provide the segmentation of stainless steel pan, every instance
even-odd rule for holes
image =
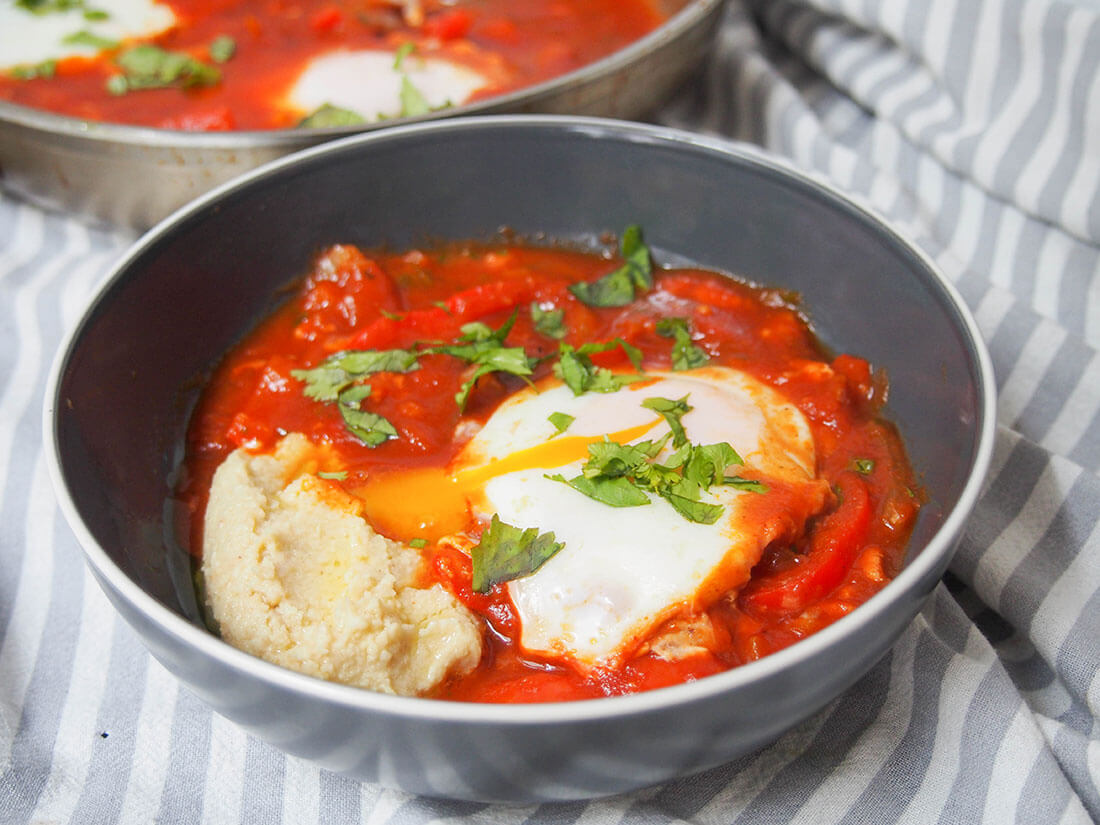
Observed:
[[[381,126],[377,124],[342,128],[209,133],[184,132],[86,121],[0,101],[0,187],[44,206],[78,213],[94,220],[142,229],[151,225],[200,194],[238,174],[281,156],[333,138]],[[660,0],[671,19],[645,37],[611,55],[578,70],[526,89],[432,114],[419,119],[508,112],[570,113],[635,119],[650,110],[673,91],[706,55],[724,0]],[[415,119],[387,121],[386,126]]]

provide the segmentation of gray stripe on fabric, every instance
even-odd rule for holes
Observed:
[[[23,552],[29,545],[24,516],[28,508],[30,488],[22,474],[10,472],[5,474],[0,494],[0,523],[5,526],[0,536],[0,544],[14,548],[4,553],[4,563],[0,565],[0,646],[5,641],[22,572]],[[23,409],[13,411],[14,417],[11,424],[10,467],[32,467],[40,445],[40,428],[39,413],[44,392],[45,367],[52,352],[50,343],[60,337],[58,318],[39,318],[35,329],[38,334],[41,360],[35,379],[35,387]],[[25,263],[12,269],[0,283],[0,299],[6,307],[14,309],[27,282],[66,252],[54,224],[46,224],[40,241],[34,248],[39,250],[37,255],[28,255]],[[26,356],[27,342],[20,340],[18,327],[8,320],[11,314],[5,313],[0,324],[0,396],[13,391],[13,377],[20,362]],[[64,283],[59,279],[42,291],[59,290]],[[21,210],[30,219],[29,211]]]
[[[1047,435],[1068,400],[1078,386],[1081,379],[1096,353],[1076,338],[1067,336],[1059,347],[1030,399],[1010,425],[1027,438],[1039,442]]]
[[[1039,213],[1045,215],[1062,215],[1062,202],[1071,180],[1086,153],[1096,149],[1085,144],[1086,126],[1084,119],[1089,109],[1089,96],[1100,71],[1100,16],[1093,19],[1085,36],[1086,44],[1082,50],[1081,61],[1072,75],[1068,106],[1070,117],[1064,143],[1049,177],[1041,191],[1038,199]]]
[[[993,77],[988,112],[995,113],[1002,109],[1018,82],[1022,66],[1022,60],[1018,46],[1020,33],[1013,26],[1022,16],[1021,0],[1004,0],[1005,11],[1000,17],[1000,31],[995,38],[1001,48]],[[972,168],[975,156],[984,135],[984,130],[979,130],[973,134],[963,137],[957,142],[953,153],[954,159],[954,168],[965,170]],[[912,8],[920,8],[922,4],[914,3]]]
[[[1051,125],[1058,97],[1057,89],[1059,82],[1059,60],[1064,49],[1064,33],[1068,16],[1073,7],[1069,4],[1050,3],[1041,25],[1042,61],[1040,90],[1033,105],[1006,146],[993,174],[992,185],[995,192],[1013,192],[1020,173],[1026,166],[1034,151],[1041,143],[1045,133]]]
[[[422,797],[411,797],[397,808],[386,821],[385,825],[419,825],[429,820],[458,819],[470,817],[489,808],[486,804],[456,800],[436,799]],[[330,822],[322,814],[320,822],[326,825]],[[322,796],[325,788],[322,784]]]
[[[953,102],[948,117],[926,124],[917,140],[924,146],[932,146],[944,135],[955,134],[964,122],[963,112],[959,102],[965,100],[965,89],[972,70],[971,61],[979,59],[978,50],[974,46],[975,33],[979,25],[981,2],[970,2],[954,3],[949,27],[949,38],[943,70],[939,77],[945,95]]]
[[[1014,250],[1011,277],[1011,290],[1019,300],[1026,302],[1028,306],[1032,305],[1035,287],[1036,274],[1039,270],[1041,252],[1048,237],[1048,228],[1043,224],[1025,215],[1019,236]]]
[[[842,762],[867,727],[877,716],[886,700],[889,690],[893,655],[889,652],[871,671],[841,697],[806,751],[784,766],[752,800],[734,821],[786,821],[801,808],[819,786],[828,779],[834,768]]]
[[[247,740],[243,776],[241,810],[256,822],[273,825],[282,819],[285,791],[286,756],[250,735]]]
[[[11,795],[14,803],[7,809],[6,825],[14,825],[29,820],[50,774],[53,749],[71,679],[83,603],[83,587],[73,585],[74,578],[82,582],[82,560],[69,531],[57,513],[50,526],[51,543],[42,549],[54,553],[54,570],[49,590],[47,615],[43,636],[50,644],[41,644],[37,650],[27,694],[34,697],[34,712],[22,714],[12,745],[12,764],[22,766],[23,774],[21,781],[12,770],[0,777],[0,788],[9,787],[7,792],[0,790],[0,797]],[[66,566],[79,575],[65,575]]]
[[[988,347],[994,367],[998,390],[1002,390],[1005,382],[1012,371],[1039,321],[1038,316],[1020,302],[1016,300],[999,323],[996,331],[988,342]]]
[[[1096,506],[1100,499],[1100,479],[1088,473],[1081,473],[1061,502],[1053,519],[1040,539],[1021,561],[1003,587],[998,610],[1023,630],[1029,631],[1037,611],[1052,585],[1064,574],[1095,530],[1097,522]]]
[[[1016,821],[1020,823],[1056,823],[1066,809],[1072,796],[1072,792],[1063,773],[1049,750],[1043,750],[1031,768],[1022,788],[1016,813]]]
[[[928,721],[938,719],[938,706],[944,676],[954,656],[953,652],[939,641],[928,628],[922,628],[915,649],[913,675],[913,703],[907,728],[899,743],[840,822],[856,825],[863,819],[863,812],[874,810],[877,823],[893,822],[901,815],[919,789],[932,754],[936,726]]]
[[[966,734],[959,737],[959,769],[938,820],[945,825],[980,821],[990,787],[990,782],[999,748],[1006,735],[1021,704],[1021,700],[1000,668],[994,664],[983,678],[968,708],[963,727]]]
[[[1088,332],[1087,327],[1090,313],[1096,312],[1098,308],[1089,301],[1092,284],[1100,277],[1100,251],[1074,240],[1059,283],[1059,319],[1063,325],[1073,332],[1082,337]]]
[[[1080,466],[1084,467],[1095,473],[1100,469],[1100,409],[1085,426],[1082,436],[1069,452],[1068,457]]]
[[[108,665],[108,674],[96,720],[96,730],[88,733],[94,740],[95,745],[83,788],[72,815],[72,822],[118,822],[133,762],[136,756],[135,739],[140,709],[143,699],[149,658],[133,633],[124,622],[115,622]]]
[[[157,821],[170,822],[200,822],[203,811],[204,792],[211,750],[211,710],[196,698],[188,689],[180,687],[173,711],[172,731],[170,738],[171,746]]]
[[[588,802],[567,802],[565,803],[549,803],[540,805],[523,821],[523,825],[574,825],[588,808]]]
[[[361,803],[360,784],[342,775],[326,770],[322,770],[319,777],[320,791],[320,801],[319,822],[325,825],[340,825],[340,823],[358,823],[361,818]]]

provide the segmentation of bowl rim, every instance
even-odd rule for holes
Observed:
[[[894,599],[924,587],[945,557],[949,559],[978,498],[991,463],[996,429],[996,394],[992,361],[973,316],[959,292],[930,257],[870,206],[821,177],[757,147],[673,128],[604,118],[549,115],[500,115],[428,121],[358,134],[281,157],[217,187],[166,217],[132,244],[86,298],[82,314],[63,339],[55,355],[45,390],[42,420],[47,469],[60,508],[94,573],[164,634],[229,668],[283,689],[347,709],[378,712],[396,717],[460,724],[486,723],[528,726],[626,718],[705,700],[774,676],[824,652],[836,641],[879,619]],[[127,272],[130,266],[176,227],[216,202],[263,179],[323,155],[368,151],[373,147],[432,132],[532,129],[678,148],[764,168],[844,206],[913,256],[949,301],[974,358],[977,385],[976,446],[967,482],[938,530],[892,581],[857,609],[793,645],[752,662],[695,681],[634,694],[581,700],[522,704],[493,704],[390,695],[324,680],[286,669],[238,650],[155,599],[126,574],[97,542],[81,517],[65,483],[55,422],[62,374],[76,343],[102,299]]]
[[[611,53],[568,72],[529,86],[429,114],[353,125],[315,128],[311,127],[213,132],[201,132],[83,119],[0,99],[0,132],[6,127],[17,126],[51,134],[64,139],[84,141],[90,144],[122,144],[153,150],[187,149],[213,151],[237,151],[260,148],[287,150],[308,143],[364,133],[397,126],[499,111],[561,92],[565,87],[594,81],[626,67],[666,41],[680,36],[713,15],[719,15],[726,0],[686,0],[683,7],[647,34]]]

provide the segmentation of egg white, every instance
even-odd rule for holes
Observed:
[[[472,69],[439,57],[405,56],[399,69],[395,67],[395,54],[389,51],[377,50],[340,50],[317,57],[309,63],[292,86],[287,96],[287,107],[304,116],[327,104],[356,112],[368,121],[399,116],[402,110],[401,89],[404,74],[431,108],[461,104],[488,82],[487,78]]]
[[[101,38],[118,41],[133,38],[151,37],[172,27],[177,19],[169,7],[150,0],[90,0],[88,8],[107,13],[104,20],[88,20],[81,9],[35,14],[17,6],[10,0],[0,4],[0,70],[75,56],[93,56],[99,52],[94,46],[64,42],[66,37],[82,31],[87,31]]]
[[[703,494],[703,501],[723,505],[723,515],[712,526],[688,521],[665,500],[650,493],[648,505],[614,509],[546,476],[557,472],[568,479],[580,473],[583,460],[555,467],[529,467],[489,477],[474,508],[515,526],[553,532],[564,548],[534,573],[507,585],[521,622],[521,645],[528,651],[567,660],[583,668],[615,664],[627,658],[657,625],[678,613],[706,606],[716,579],[731,587],[743,584],[768,543],[823,504],[827,485],[815,479],[816,454],[809,426],[800,411],[772,389],[740,371],[719,367],[707,367],[687,372],[659,374],[654,381],[630,385],[615,393],[574,395],[566,386],[520,392],[499,408],[461,454],[459,464],[485,467],[555,438],[612,434],[654,422],[641,439],[659,438],[669,426],[640,402],[649,397],[687,398],[692,408],[681,420],[689,440],[696,445],[728,441],[746,462],[743,468],[787,486],[805,485],[808,505],[796,513],[763,518],[756,496],[769,495],[720,485]],[[575,418],[560,437],[547,417],[557,411]]]

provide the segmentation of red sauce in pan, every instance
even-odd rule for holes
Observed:
[[[118,50],[105,52],[93,59],[75,57],[59,61],[52,77],[24,79],[0,72],[0,99],[90,120],[194,130],[267,129],[297,126],[298,118],[277,104],[313,57],[340,49],[396,49],[406,43],[416,44],[419,54],[437,54],[487,73],[492,81],[474,97],[484,98],[529,86],[578,68],[618,50],[656,28],[664,19],[649,0],[460,0],[454,4],[423,0],[423,24],[408,26],[398,5],[374,0],[166,0],[179,21],[175,27],[149,41],[165,49],[208,60],[208,47],[217,37],[231,37],[237,46],[232,58],[217,67],[222,73],[221,82],[207,87],[146,89],[113,96],[107,89],[108,79],[119,71],[113,60]],[[35,16],[27,14],[28,25],[34,25]]]

